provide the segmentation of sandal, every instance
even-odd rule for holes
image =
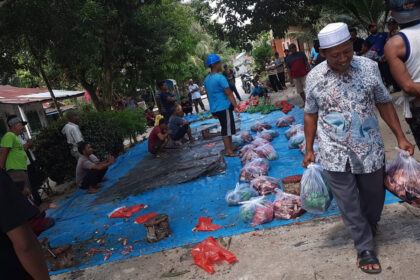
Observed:
[[[381,266],[375,254],[372,250],[366,250],[359,253],[358,254],[358,259],[360,259],[359,266],[360,269],[364,272],[370,274],[379,274],[382,270],[381,271]],[[371,265],[375,265],[375,264],[379,265],[379,269],[368,269],[362,267],[364,266]]]

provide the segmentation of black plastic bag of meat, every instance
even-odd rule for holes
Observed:
[[[277,190],[276,198],[273,204],[274,210],[274,215],[276,219],[286,219],[284,220],[294,219],[302,215],[306,211],[302,207],[301,198],[295,195],[282,192],[281,190]]]
[[[259,132],[263,130],[264,129],[271,129],[272,127],[272,126],[265,122],[257,122],[256,124],[251,127],[251,131],[255,132]]]
[[[256,178],[251,181],[251,187],[258,191],[259,194],[262,195],[275,194],[277,189],[279,188],[279,180],[273,177],[265,176],[261,176],[257,178]]]
[[[295,118],[292,116],[285,116],[281,118],[276,121],[276,126],[279,127],[286,127],[290,126],[295,122]]]
[[[403,150],[398,149],[399,152],[394,160],[388,168],[385,180],[385,184],[387,189],[399,198],[416,207],[420,207],[420,163],[410,156],[408,152]]]

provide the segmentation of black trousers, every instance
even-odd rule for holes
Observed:
[[[229,84],[230,89],[233,91],[236,96],[236,97],[239,101],[243,101],[242,100],[238,91],[235,84]]]
[[[270,84],[274,91],[276,92],[282,89],[282,87],[279,80],[277,76],[277,74],[273,75],[269,75],[269,78]]]
[[[279,82],[282,88],[285,88],[286,87],[285,74],[284,72],[278,72],[277,75]]]
[[[415,139],[417,145],[420,149],[420,107],[415,107],[417,108],[411,108],[411,113],[412,111],[413,118],[407,119],[406,120],[409,125]]]
[[[103,170],[97,170],[91,169],[85,177],[82,182],[81,187],[83,189],[88,189],[89,187],[93,187],[98,185],[104,177],[107,171],[107,168]]]

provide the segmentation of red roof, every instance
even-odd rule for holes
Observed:
[[[52,99],[47,89],[39,88],[20,88],[7,85],[6,86],[0,85],[0,103],[13,104],[24,104],[36,102],[45,102]],[[82,95],[85,93],[82,91],[71,91],[53,90],[57,99],[63,99]]]

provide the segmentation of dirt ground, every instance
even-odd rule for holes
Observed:
[[[313,279],[317,280],[332,279],[419,279],[420,269],[417,265],[420,254],[420,219],[420,210],[403,203],[393,203],[385,206],[380,225],[380,232],[377,237],[378,253],[382,266],[383,272],[378,277],[365,274],[356,268],[356,254],[351,240],[345,229],[340,217],[336,216],[264,230],[260,230],[244,234],[232,236],[231,243],[229,250],[237,256],[238,261],[231,265],[225,263],[215,266],[216,271],[212,276],[195,265],[189,252],[192,246],[183,247],[120,261],[109,263],[51,277],[55,280],[84,279],[110,279],[114,280],[137,279],[160,279],[165,272],[187,272],[171,279],[239,279],[243,280],[266,279]],[[388,161],[392,161],[395,155],[396,141],[391,132],[381,120],[380,123],[385,143]],[[302,101],[294,93],[294,88],[290,88],[284,92],[271,94],[271,102],[281,99],[291,100],[302,107]],[[402,120],[403,129],[410,141],[414,143],[413,139],[406,122]],[[416,148],[415,158],[420,161],[420,151]],[[402,108],[396,108],[400,115]],[[394,100],[400,94],[394,94]]]

